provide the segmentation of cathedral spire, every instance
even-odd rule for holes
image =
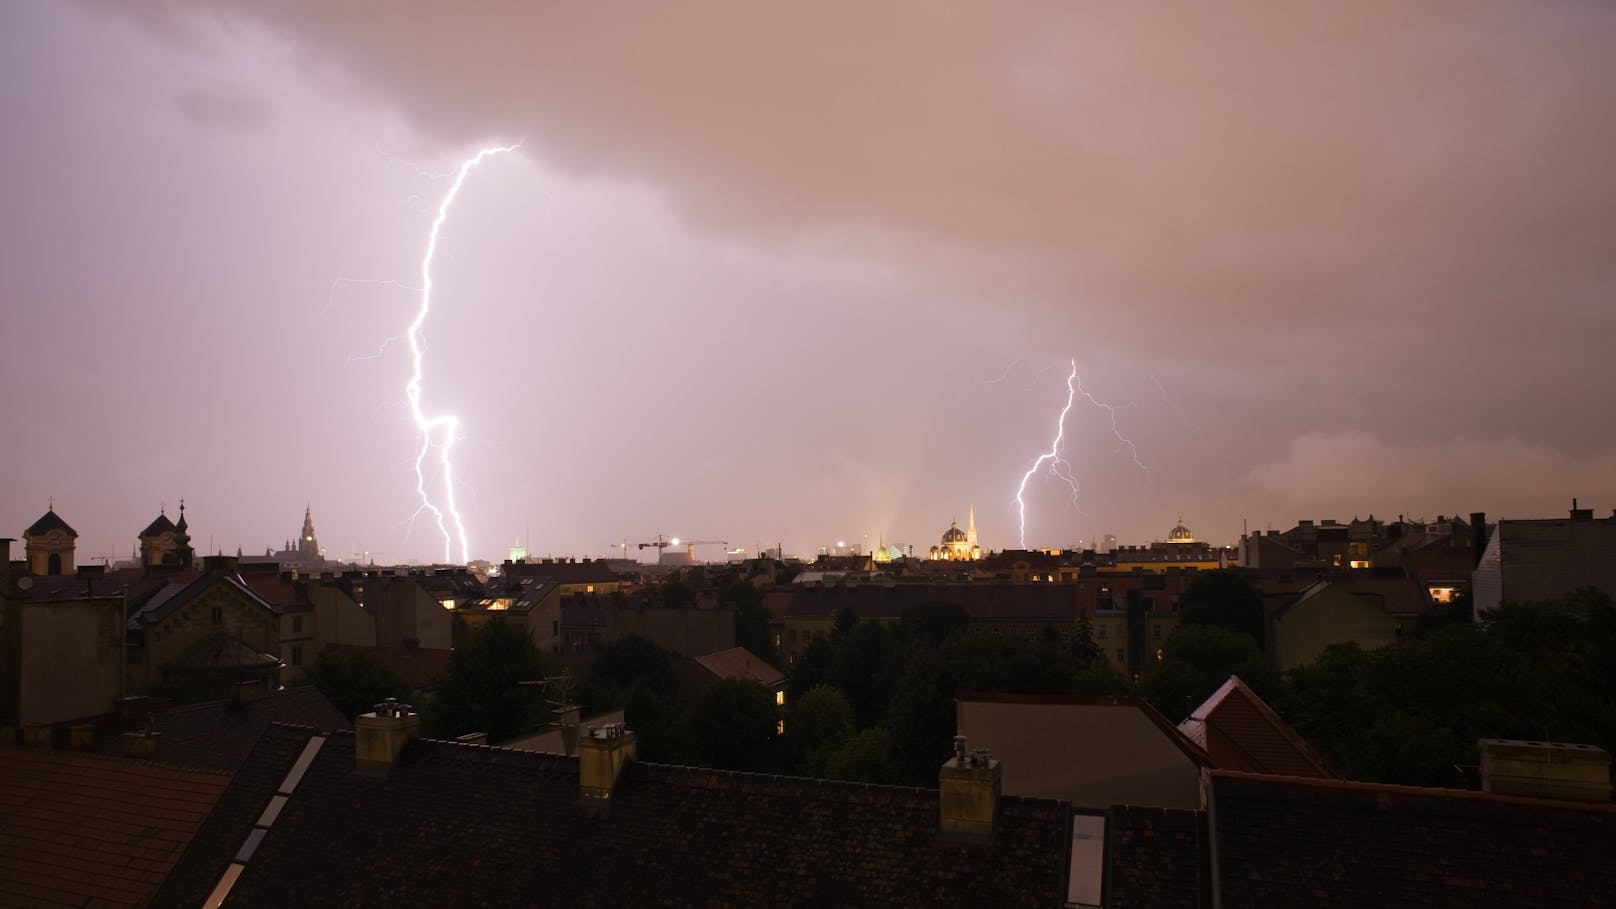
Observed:
[[[973,547],[978,545],[978,537],[974,517],[974,504],[969,509],[969,516],[967,532],[967,542]]]

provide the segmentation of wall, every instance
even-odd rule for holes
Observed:
[[[1200,764],[1175,741],[1177,733],[1154,721],[1143,706],[1131,701],[1112,702],[1099,698],[1066,698],[1025,696],[1028,702],[957,700],[957,729],[968,738],[968,748],[988,747],[1004,769],[1003,794],[1053,798],[1092,808],[1121,804],[1185,808],[1201,807]]]
[[[1362,649],[1369,650],[1396,643],[1398,622],[1375,603],[1358,597],[1332,584],[1327,585],[1273,616],[1271,632],[1275,662],[1282,671],[1314,662],[1329,645],[1355,641]]]
[[[97,599],[19,604],[16,610],[19,676],[17,685],[19,722],[23,724],[49,724],[111,713],[122,694],[124,644],[123,599],[107,597]]]

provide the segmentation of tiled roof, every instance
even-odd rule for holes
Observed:
[[[166,516],[166,513],[160,513],[159,517],[154,520],[138,535],[142,537],[155,536],[165,532],[176,530],[175,524]]]
[[[1237,676],[1231,675],[1227,681],[1178,726],[1186,736],[1207,750],[1215,766],[1224,769],[1307,777],[1332,777],[1319,754]]]
[[[244,702],[223,700],[177,707],[154,714],[152,720],[155,730],[160,734],[158,760],[165,765],[231,771],[236,769],[253,749],[262,733],[274,723],[305,725],[325,731],[351,730],[353,724],[312,685],[283,690]]]
[[[217,585],[224,584],[233,588],[247,599],[273,614],[279,614],[280,609],[251,589],[238,575],[226,573],[207,573],[187,582],[176,582],[170,584],[147,602],[129,621],[132,630],[161,621],[180,607]]]
[[[784,677],[780,670],[743,647],[735,647],[694,658],[696,662],[717,677],[725,679],[740,679],[753,681],[770,688],[783,681]]]
[[[1219,771],[1212,773],[1213,815],[1216,823],[1219,882],[1223,906],[1402,907],[1462,907],[1500,904],[1525,909],[1544,906],[1616,906],[1616,806],[1488,795],[1483,793],[1325,780],[1309,780]]]
[[[426,690],[435,686],[437,681],[446,671],[451,649],[379,647],[333,643],[326,646],[327,650],[352,653],[362,653],[373,657],[390,668],[406,681],[413,690]]]
[[[151,904],[154,893],[230,780],[226,775],[77,753],[0,746],[0,904],[9,906],[142,907]]]
[[[25,537],[43,535],[53,530],[58,530],[70,537],[76,538],[79,534],[70,526],[51,508],[23,532]]]
[[[1109,909],[1196,909],[1213,906],[1206,813],[1198,810],[1116,805],[1108,811],[1106,819],[1106,848],[1109,859],[1106,875],[1104,905]]]
[[[991,844],[941,840],[937,791],[779,777],[629,762],[604,813],[580,806],[577,758],[429,741],[410,743],[384,780],[354,775],[354,737],[340,733],[327,739],[224,902],[224,907],[385,905],[394,907],[513,906],[641,907],[646,906],[993,907],[1061,905],[1068,857],[1070,810],[1057,801],[1003,797]],[[164,904],[200,905],[310,736],[306,730],[272,726],[159,896]]]

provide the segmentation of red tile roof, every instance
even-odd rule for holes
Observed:
[[[779,669],[758,657],[743,647],[735,647],[694,658],[701,666],[719,678],[754,681],[766,687],[771,687],[784,681],[784,677]]]
[[[122,759],[0,745],[0,882],[0,903],[7,905],[145,907],[231,779],[227,774],[179,769]]]
[[[1222,769],[1307,777],[1333,777],[1321,758],[1296,732],[1237,676],[1232,676],[1177,728],[1208,751],[1215,766]]]

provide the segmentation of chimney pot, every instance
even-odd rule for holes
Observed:
[[[605,805],[612,796],[616,782],[624,765],[635,758],[636,752],[636,736],[621,723],[613,723],[598,727],[591,727],[579,743],[579,759],[581,800],[586,804]]]
[[[992,758],[989,749],[979,748],[966,753],[964,736],[955,736],[955,758],[944,762],[939,772],[940,836],[946,839],[985,843],[991,841],[1002,785],[1002,766]]]
[[[355,723],[356,772],[365,775],[386,777],[406,743],[417,736],[419,729],[419,716],[412,711],[410,706],[391,698],[375,705],[375,712],[360,716]]]

